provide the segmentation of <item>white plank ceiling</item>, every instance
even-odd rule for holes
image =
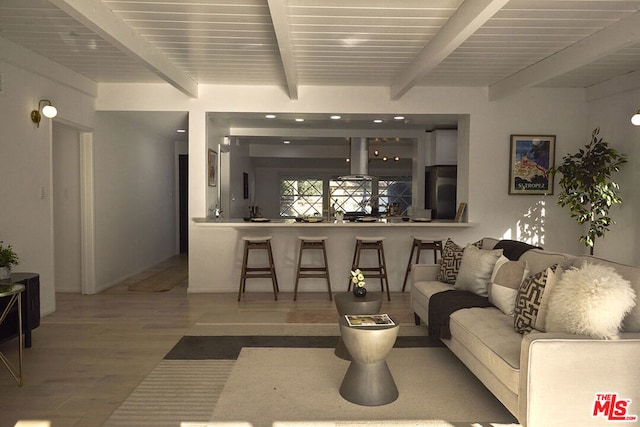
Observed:
[[[640,73],[640,0],[222,0],[0,0],[0,37],[23,46],[96,82],[168,82],[189,95],[197,96],[197,84],[276,84],[285,88],[295,100],[299,85],[361,85],[390,87],[391,98],[399,98],[415,86],[480,86],[489,88],[490,97],[497,99],[525,87],[536,86],[565,87],[588,87],[632,73]]]

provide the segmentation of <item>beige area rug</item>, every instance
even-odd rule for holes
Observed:
[[[154,369],[121,405],[117,408],[104,425],[110,427],[138,427],[142,426],[165,427],[178,427],[184,422],[207,422],[228,378],[234,364],[235,360],[163,360]]]
[[[129,285],[129,291],[146,292],[163,292],[171,290],[177,285],[187,280],[188,280],[188,270],[183,266],[176,266],[158,272],[133,284]]]
[[[340,397],[339,388],[349,363],[336,357],[331,349],[244,348],[234,366],[213,413],[212,425],[223,422],[247,422],[256,427],[277,425],[273,422],[294,423],[301,425],[376,425],[376,421],[404,421],[412,425],[423,425],[418,420],[445,420],[447,425],[458,426],[510,424],[518,422],[447,348],[395,348],[386,359],[401,395],[395,402],[380,407],[369,407],[353,404]]]

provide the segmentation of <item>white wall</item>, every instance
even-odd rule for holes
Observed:
[[[13,245],[20,258],[20,263],[15,270],[33,272],[40,274],[41,315],[45,315],[55,311],[52,175],[52,121],[44,118],[38,129],[30,118],[31,110],[36,109],[40,98],[50,99],[58,109],[58,117],[54,120],[78,124],[88,128],[92,127],[94,118],[93,97],[91,91],[92,83],[80,76],[27,51],[0,38],[0,71],[3,81],[3,90],[0,94],[0,212],[0,239]]]
[[[165,139],[153,133],[153,129],[139,128],[128,120],[125,115],[104,112],[96,113],[96,125],[94,134],[95,176],[95,229],[96,251],[96,285],[99,291],[107,288],[127,277],[161,261],[176,253],[176,237],[175,148],[173,139]]]
[[[630,121],[631,116],[640,109],[640,90],[635,90],[589,102],[588,125],[583,136],[583,145],[589,142],[592,128],[600,127],[600,136],[619,152],[627,156],[628,162],[614,178],[620,187],[623,203],[612,208],[610,214],[617,224],[613,225],[603,238],[596,240],[594,255],[608,258],[610,253],[615,253],[617,261],[634,265],[640,265],[640,232],[638,228],[638,212],[640,212],[640,143],[640,126],[633,126]]]

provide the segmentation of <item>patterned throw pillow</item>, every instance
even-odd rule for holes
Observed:
[[[536,326],[536,322],[547,280],[550,274],[553,275],[557,268],[556,264],[534,275],[526,277],[519,289],[516,296],[514,314],[514,329],[518,332],[523,334],[534,330]]]
[[[442,252],[442,257],[437,279],[442,282],[454,285],[456,281],[462,259],[464,248],[454,243],[452,239],[448,238],[444,245]],[[482,240],[473,243],[473,247],[482,248]]]

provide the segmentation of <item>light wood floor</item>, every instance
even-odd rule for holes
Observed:
[[[199,319],[208,319],[223,314],[250,319],[250,322],[259,322],[261,318],[272,320],[274,311],[285,315],[286,322],[324,322],[337,316],[334,305],[329,301],[327,293],[298,293],[298,301],[292,302],[292,293],[280,293],[277,303],[270,293],[248,292],[240,303],[236,302],[237,294],[188,294],[186,282],[167,292],[145,293],[128,291],[128,285],[178,263],[186,268],[186,257],[175,257],[147,271],[131,278],[98,295],[56,294],[56,312],[41,319],[41,326],[33,331],[33,347],[24,351],[24,385],[19,388],[7,371],[0,364],[0,427],[13,426],[19,420],[49,420],[54,427],[79,426],[88,427],[101,425],[187,331],[195,326]],[[392,293],[392,303],[384,302],[382,311],[401,317],[403,322],[411,322],[408,293]],[[1,344],[0,349],[10,360],[15,361],[17,356],[17,339]],[[345,291],[342,284],[333,290]]]

